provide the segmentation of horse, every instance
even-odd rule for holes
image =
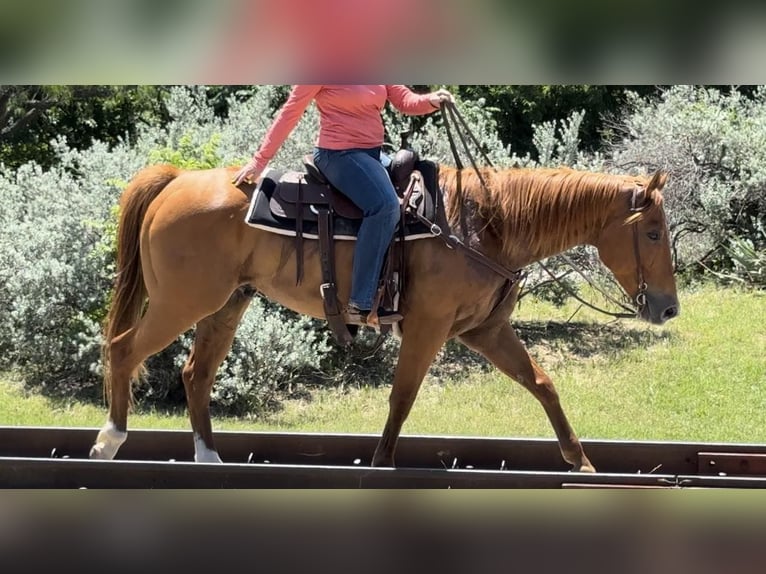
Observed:
[[[108,403],[108,417],[89,453],[91,459],[112,459],[126,439],[132,382],[142,374],[144,361],[173,342],[182,333],[196,325],[194,342],[182,372],[197,462],[221,462],[214,443],[209,407],[216,372],[230,349],[239,322],[256,292],[298,313],[323,318],[318,242],[303,241],[304,277],[298,285],[295,280],[296,250],[293,238],[248,226],[244,220],[253,191],[233,186],[234,167],[187,171],[163,164],[148,166],[137,173],[121,195],[117,245],[117,273],[103,335],[104,390]],[[451,231],[468,247],[504,268],[516,270],[579,245],[591,245],[627,295],[637,302],[637,318],[660,325],[680,314],[662,194],[668,175],[660,170],[650,176],[619,175],[562,168],[459,168],[441,165],[438,178]],[[370,464],[394,467],[397,441],[429,367],[446,341],[456,339],[488,360],[504,374],[523,385],[540,402],[554,430],[563,459],[576,471],[596,472],[564,412],[552,380],[530,356],[509,321],[521,288],[478,259],[434,237],[408,242],[404,259],[408,280],[400,302],[400,348],[390,393],[388,416]],[[338,298],[344,305],[348,300],[354,241],[338,241],[335,246]]]

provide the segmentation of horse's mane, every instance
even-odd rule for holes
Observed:
[[[507,256],[520,239],[534,253],[557,252],[566,248],[596,226],[603,226],[617,196],[629,185],[646,185],[647,179],[639,177],[582,171],[565,168],[517,168],[497,170],[479,168],[486,185],[485,189],[473,168],[460,170],[449,167],[440,167],[440,184],[445,191],[447,212],[452,226],[459,225],[465,207],[472,202],[487,226],[497,233]],[[657,192],[654,202],[643,215],[661,203],[661,195]],[[458,180],[462,191],[458,195]]]

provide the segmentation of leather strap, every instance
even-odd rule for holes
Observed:
[[[460,251],[469,257],[487,267],[503,277],[514,283],[518,282],[523,276],[523,271],[519,270],[513,271],[499,264],[480,252],[464,244],[459,238],[454,235],[445,233],[444,229],[440,226],[417,213],[412,213],[424,224],[430,227],[431,233],[436,237],[440,238],[448,247]]]
[[[446,116],[451,116],[456,125],[458,124],[458,119],[463,127],[463,130],[456,129],[462,145],[474,169],[483,188],[487,191],[487,185],[479,169],[467,143],[463,132],[466,131],[470,134],[472,141],[482,153],[484,159],[490,167],[494,167],[486,155],[481,148],[478,141],[465,123],[465,120],[460,116],[455,104],[443,102],[443,115],[445,123],[445,127],[449,137],[451,149],[458,165],[458,169],[461,169],[462,164],[459,160],[456,147],[450,133],[450,123]]]
[[[456,163],[456,167],[459,172],[464,168],[460,156],[456,146],[450,125],[449,115],[447,112],[448,106],[447,102],[443,102],[441,106],[441,111],[445,126],[445,130],[447,134],[449,145]]]
[[[416,172],[412,172],[408,186],[403,195],[403,199],[401,205],[399,230],[398,269],[399,274],[398,279],[399,292],[403,294],[406,283],[405,240],[406,215],[410,199],[415,187],[416,179],[418,176]]]
[[[303,278],[304,262],[303,239],[303,191],[302,182],[299,178],[298,184],[297,199],[296,232],[296,286],[300,284]]]
[[[351,343],[353,339],[345,323],[338,300],[335,279],[334,256],[334,242],[332,224],[332,213],[328,207],[319,207],[318,225],[319,237],[320,259],[322,275],[321,293],[326,318],[336,340],[340,344],[345,346]]]

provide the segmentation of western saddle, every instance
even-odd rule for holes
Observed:
[[[350,344],[353,339],[337,296],[334,249],[333,223],[336,216],[354,220],[361,220],[363,216],[361,209],[332,185],[315,165],[311,156],[304,156],[305,173],[287,172],[280,179],[270,201],[271,212],[278,216],[295,221],[296,273],[296,283],[301,283],[304,268],[303,237],[304,222],[317,222],[322,277],[321,292],[325,315],[336,341],[343,346]],[[387,168],[400,200],[401,208],[401,218],[398,230],[392,239],[380,278],[372,312],[366,323],[382,333],[390,329],[391,325],[379,325],[375,311],[380,306],[393,310],[405,285],[404,247],[405,219],[410,214],[422,218],[426,195],[431,192],[436,213],[443,212],[441,197],[438,187],[438,165],[432,162],[420,161],[416,152],[412,149],[402,148],[394,155],[391,165]],[[423,171],[429,172],[428,184],[436,189],[427,189]]]

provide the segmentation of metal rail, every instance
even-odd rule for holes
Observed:
[[[115,461],[89,461],[86,456],[98,430],[86,428],[0,427],[0,487],[11,488],[588,488],[668,488],[691,487],[732,488],[766,488],[766,445],[750,444],[615,441],[582,441],[587,453],[599,472],[595,474],[569,472],[555,440],[432,436],[402,436],[397,450],[397,469],[369,467],[378,435],[245,432],[216,432],[216,443],[224,464],[194,464],[191,431],[131,430]]]

